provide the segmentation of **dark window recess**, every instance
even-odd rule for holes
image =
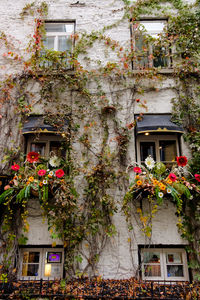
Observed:
[[[141,141],[140,146],[141,162],[144,162],[146,158],[150,155],[151,155],[151,156],[156,162],[156,160],[155,143],[153,142],[142,142]]]

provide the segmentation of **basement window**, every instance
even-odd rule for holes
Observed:
[[[171,62],[170,58],[168,45],[166,45],[161,41],[159,37],[164,31],[164,29],[167,25],[167,20],[141,20],[133,23],[131,27],[132,39],[133,63],[133,69],[142,69],[155,67],[166,68],[171,68]]]
[[[63,276],[63,269],[64,255],[63,248],[22,248],[20,254],[20,279],[25,279],[35,280],[44,279],[48,280],[61,279]]]
[[[178,248],[173,249],[163,248],[159,249],[160,248],[155,248],[151,249],[142,249],[142,280],[154,280],[177,281],[189,281],[187,262],[186,253],[184,249],[176,249]]]

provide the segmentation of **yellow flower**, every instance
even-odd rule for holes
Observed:
[[[31,182],[35,181],[34,180],[34,177],[31,176],[31,178],[30,176],[28,180]]]
[[[138,186],[142,185],[142,181],[140,180],[139,180],[136,182]]]
[[[159,182],[158,185],[160,188],[163,186],[163,183]]]
[[[157,185],[158,183],[159,182],[155,179],[153,179],[153,185]]]
[[[160,185],[160,189],[164,191],[166,188],[166,187],[163,183],[161,187]]]
[[[168,184],[172,184],[173,183],[172,180],[168,179],[167,182]]]
[[[141,177],[138,175],[136,175],[135,178],[138,179]]]

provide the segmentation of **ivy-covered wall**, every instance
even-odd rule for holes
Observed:
[[[130,183],[134,178],[134,171],[127,172],[127,166],[136,160],[135,115],[173,113],[176,120],[185,127],[187,143],[181,138],[182,155],[195,158],[198,162],[194,173],[199,174],[199,158],[197,154],[199,145],[198,129],[199,123],[199,100],[197,96],[199,89],[199,67],[198,58],[199,28],[197,22],[198,0],[191,11],[180,1],[113,1],[101,0],[74,1],[50,0],[45,2],[20,0],[15,3],[15,9],[9,9],[14,4],[4,0],[0,12],[2,21],[0,38],[1,110],[0,145],[1,175],[10,174],[11,165],[18,163],[23,165],[26,158],[26,135],[22,135],[22,129],[29,115],[43,115],[50,123],[59,127],[59,122],[68,117],[68,130],[61,133],[66,145],[67,154],[62,164],[65,174],[63,182],[57,180],[54,189],[55,203],[45,195],[45,183],[41,188],[41,195],[39,201],[25,191],[24,197],[16,195],[2,197],[0,203],[3,207],[1,217],[1,235],[2,255],[2,270],[6,273],[13,268],[13,259],[7,260],[19,251],[19,238],[23,234],[27,245],[64,245],[66,256],[65,266],[66,274],[84,276],[99,275],[108,278],[127,278],[139,275],[138,245],[179,245],[194,244],[191,237],[196,229],[194,224],[188,231],[188,223],[192,222],[198,226],[199,219],[191,213],[189,221],[187,213],[191,208],[187,198],[184,204],[190,208],[180,212],[180,206],[167,200],[154,211],[149,205],[146,216],[141,213],[141,202],[133,201],[128,222],[124,198]],[[136,54],[132,48],[130,26],[143,17],[160,18],[169,18],[169,33],[162,37],[170,51],[173,62],[173,68],[165,70],[153,68],[133,70],[132,63]],[[44,25],[44,21],[75,21],[75,34],[71,37],[75,44],[70,61],[72,68],[67,71],[60,63],[57,52],[47,52],[47,59],[52,62],[52,66],[42,67],[42,58],[40,54],[43,47],[42,38],[45,34]],[[22,186],[19,176],[15,174],[18,183],[12,182],[10,188],[18,192],[17,188]],[[198,253],[193,252],[195,264],[194,269],[198,269]],[[195,208],[198,204],[199,189],[195,184],[196,195]],[[191,32],[182,28],[183,17]],[[32,175],[32,164],[29,170],[24,168],[23,172]],[[185,222],[186,231],[183,231],[181,217]],[[25,173],[24,185],[27,177],[28,186],[32,184]],[[194,174],[188,173],[194,185]],[[199,239],[195,236],[195,242],[199,246]],[[35,179],[39,183],[38,175],[34,173]],[[19,227],[14,225],[19,218]],[[143,203],[144,213],[147,204]]]

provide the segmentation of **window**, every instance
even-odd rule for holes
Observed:
[[[166,164],[169,168],[176,159],[176,156],[179,156],[178,139],[178,138],[177,134],[168,135],[156,134],[158,135],[151,134],[148,132],[144,133],[146,134],[142,134],[138,135],[137,140],[137,144],[138,162],[143,164],[145,160],[150,154],[154,160],[158,162],[162,162]]]
[[[20,279],[58,279],[62,278],[63,274],[63,268],[64,254],[62,248],[22,248],[20,254],[20,262],[21,260],[19,275]]]
[[[59,65],[61,65],[64,67],[69,67],[68,60],[69,56],[70,56],[73,49],[73,36],[75,32],[75,22],[64,22],[66,23],[58,22],[46,22],[45,25],[46,35],[44,40],[43,41],[44,48],[45,50],[41,52],[42,62],[41,64],[46,67],[51,66],[55,67]],[[53,50],[54,52],[51,51]],[[51,62],[50,60],[51,57]]]
[[[52,134],[53,135],[47,134],[40,134],[39,137],[34,135],[29,135],[28,139],[27,140],[27,153],[32,151],[37,152],[42,156],[47,157],[50,155],[53,156],[65,157],[65,151],[63,147],[62,146],[62,137],[58,135]]]
[[[169,57],[169,51],[166,45],[165,45],[160,41],[159,37],[164,30],[167,24],[167,20],[142,20],[138,22],[132,24],[132,49],[134,53],[133,68],[136,69],[141,69],[155,67],[167,68],[171,67],[171,63]]]
[[[50,23],[46,22],[45,24],[46,36],[45,40],[43,41],[45,48],[49,49],[50,50],[60,51],[61,52],[68,51],[68,52],[72,50],[72,45],[73,47],[72,40],[72,36],[74,33],[74,28],[75,24],[74,22],[62,23]]]
[[[188,276],[187,260],[185,250],[180,248],[181,249],[158,249],[155,248],[151,249],[142,249],[141,255],[142,261],[142,278],[146,280],[156,280],[177,281],[188,281],[189,277]]]

